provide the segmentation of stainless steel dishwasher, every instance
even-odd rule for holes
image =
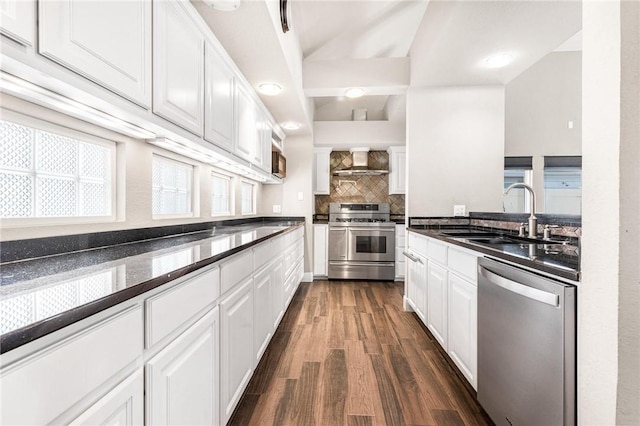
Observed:
[[[576,418],[576,287],[572,285],[486,258],[478,260],[478,383],[477,396],[479,402],[497,425],[575,425]]]

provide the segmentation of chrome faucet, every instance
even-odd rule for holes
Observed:
[[[530,214],[528,222],[528,238],[537,238],[537,219],[535,215],[535,209],[536,205],[535,200],[535,193],[532,187],[526,184],[522,183],[514,183],[505,189],[504,194],[506,195],[511,189],[518,188],[524,188],[529,192],[530,196]]]

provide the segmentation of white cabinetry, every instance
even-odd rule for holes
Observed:
[[[26,46],[33,46],[35,38],[35,29],[36,21],[35,16],[36,0],[2,0],[0,3],[0,34],[4,35]]]
[[[471,282],[461,278],[452,272],[449,276],[448,313],[448,352],[452,359],[475,389],[477,387],[477,286]]]
[[[219,420],[218,405],[218,357],[219,349],[218,326],[218,308],[216,307],[197,322],[147,363],[147,399],[148,403],[147,424],[160,425],[217,424]]]
[[[406,148],[403,146],[399,147],[393,146],[388,148],[389,158],[389,194],[405,194],[406,190]]]
[[[204,119],[204,37],[185,8],[191,7],[189,3],[175,0],[153,1],[153,112],[199,136],[203,135]]]
[[[273,276],[271,273],[271,263],[254,276],[254,293],[255,303],[254,316],[255,320],[254,331],[254,342],[253,346],[257,365],[272,336],[273,329],[273,322],[272,317],[273,313],[274,285]]]
[[[138,426],[142,426],[144,418],[144,387],[143,370],[139,369],[93,405],[77,418],[69,424],[74,425]]]
[[[273,309],[272,314],[273,329],[276,329],[283,316],[285,311],[285,307],[284,276],[283,255],[279,255],[274,261],[270,271],[272,278],[273,303],[272,306]]]
[[[221,369],[220,391],[221,397],[221,418],[223,425],[228,421],[233,411],[252,375],[254,363],[253,348],[254,310],[253,279],[249,278],[234,291],[220,302]]]
[[[432,238],[413,232],[408,232],[408,254],[418,261],[407,260],[408,275],[405,285],[405,303],[415,311],[472,386],[477,389],[477,264],[478,253]],[[427,253],[424,258],[419,253]],[[424,299],[424,305],[420,304]]]
[[[447,348],[447,290],[448,274],[447,269],[431,261],[428,262],[427,283],[427,326],[441,346],[446,350]]]
[[[233,152],[233,138],[235,78],[234,72],[226,62],[222,55],[217,52],[211,43],[206,43],[206,90],[205,113],[205,125],[204,138],[229,152]]]
[[[314,250],[314,259],[313,270],[314,276],[322,277],[326,277],[328,272],[328,224],[313,224]]]
[[[402,281],[405,277],[405,267],[406,269],[405,256],[403,255],[406,245],[406,234],[405,225],[396,225],[396,281]]]
[[[330,169],[330,154],[332,150],[331,148],[314,148],[314,158],[313,181],[314,194],[319,195],[330,195],[330,184],[331,180]]]
[[[258,142],[257,111],[254,102],[247,89],[238,84],[236,94],[237,98],[236,107],[237,124],[235,148],[235,154],[251,162]]]
[[[95,82],[147,108],[151,106],[151,2],[143,0],[135,0],[118,2],[75,0],[39,1],[39,50],[41,54],[65,66]]]

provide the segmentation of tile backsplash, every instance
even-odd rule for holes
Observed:
[[[405,211],[405,198],[404,194],[389,195],[388,175],[370,176],[334,176],[333,171],[337,169],[348,169],[353,165],[350,151],[333,151],[330,156],[330,170],[331,174],[330,195],[315,195],[315,214],[328,214],[330,202],[359,203],[389,203],[391,215],[403,215]],[[389,157],[387,151],[370,151],[368,155],[369,168],[389,170]]]

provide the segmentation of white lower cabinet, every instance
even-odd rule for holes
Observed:
[[[221,419],[223,424],[228,421],[233,411],[252,375],[254,363],[253,349],[254,308],[253,279],[249,278],[234,291],[220,302],[221,370],[220,390],[221,400]]]
[[[274,297],[274,287],[275,285],[271,271],[272,264],[268,264],[261,272],[254,276],[254,295],[255,299],[254,308],[254,318],[256,319],[254,327],[254,339],[253,346],[257,365],[272,336],[274,329],[272,320]]]
[[[447,348],[447,301],[448,271],[443,267],[433,262],[428,261],[427,286],[427,326],[441,346],[446,350]]]
[[[408,232],[408,252],[411,257],[407,259],[407,276],[405,286],[406,292],[405,296],[407,304],[413,309],[472,386],[477,390],[477,279],[476,275],[478,254],[454,245],[413,232]],[[427,253],[424,257],[420,253]]]
[[[144,381],[142,368],[140,368],[78,417],[69,424],[74,425],[134,426],[143,425],[144,417]]]
[[[273,329],[275,330],[284,315],[285,309],[285,302],[286,300],[283,288],[284,284],[284,277],[283,256],[281,255],[276,258],[270,271],[272,278],[272,317]]]
[[[477,389],[477,286],[470,282],[452,273],[449,277],[448,296],[448,352],[450,356],[473,387]]]
[[[313,272],[314,276],[326,277],[328,272],[328,224],[313,224],[313,235],[314,255]]]
[[[409,253],[412,257],[408,259],[407,271],[408,275],[406,284],[407,292],[406,297],[408,302],[411,306],[416,314],[420,317],[423,322],[426,322],[426,305],[427,301],[426,297],[427,287],[427,260],[421,255],[413,251]]]
[[[220,345],[218,334],[219,308],[214,308],[147,363],[147,388],[146,392],[148,424],[161,425],[217,424],[219,418],[218,409],[218,373],[219,369],[218,356]]]
[[[405,229],[405,225],[396,225],[396,257],[395,261],[396,275],[395,280],[400,281],[404,280],[405,276],[405,269],[406,267],[405,258],[403,254],[406,246]]]

